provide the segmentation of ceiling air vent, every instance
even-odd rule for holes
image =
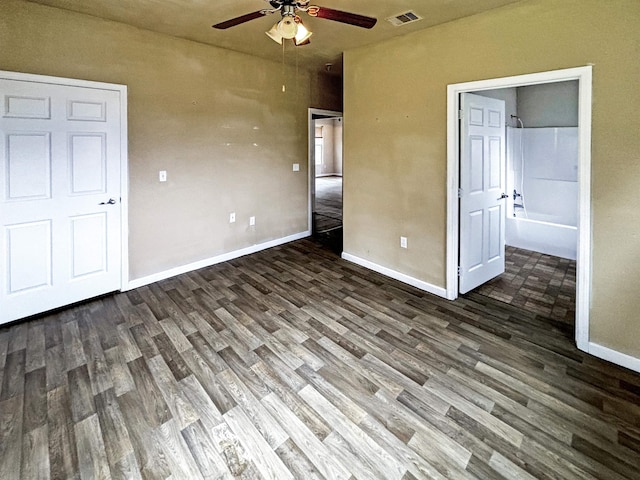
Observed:
[[[407,11],[407,12],[391,17],[387,18],[388,22],[395,26],[399,26],[418,21],[423,18],[412,11]]]

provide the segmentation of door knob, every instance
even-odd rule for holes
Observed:
[[[501,200],[509,197],[510,196],[504,193],[496,200]]]
[[[102,202],[98,204],[100,205],[112,205],[116,203],[116,200],[112,198],[111,198],[106,202]]]

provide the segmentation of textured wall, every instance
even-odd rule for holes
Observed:
[[[517,88],[517,104],[518,114],[524,123],[525,127],[537,128],[546,127],[573,127],[578,126],[578,81],[573,81],[526,86]]]
[[[446,264],[446,86],[450,84],[593,64],[592,210],[593,218],[593,277],[590,340],[640,358],[640,297],[636,294],[640,279],[640,130],[640,61],[640,2],[633,0],[530,0],[381,43],[345,53],[345,113],[344,250],[349,253],[444,288]],[[409,250],[399,249],[399,235],[409,236]]]
[[[286,73],[287,91],[282,93],[282,65],[253,57],[149,32],[120,24],[52,8],[10,0],[0,3],[0,69],[123,84],[128,85],[130,198],[130,270],[132,279],[138,278],[259,243],[307,231],[307,108],[310,104],[310,80],[307,72],[289,68]],[[158,170],[168,170],[168,183],[158,183]],[[237,223],[230,225],[227,218],[232,211],[236,211]],[[256,227],[249,227],[248,217],[256,215]],[[293,162],[300,163],[301,172],[292,172]],[[322,106],[322,98],[313,101]]]
[[[334,173],[335,156],[334,147],[334,128],[332,119],[319,119],[315,121],[316,129],[316,134],[317,136],[319,127],[321,127],[323,142],[323,146],[322,165],[316,166],[316,176],[326,174]]]

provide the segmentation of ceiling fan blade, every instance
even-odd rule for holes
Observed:
[[[212,26],[213,28],[220,29],[226,29],[261,17],[266,15],[271,12],[268,10],[261,10],[247,14],[225,21],[219,23]]]
[[[370,17],[324,7],[316,7],[308,10],[309,15],[318,17],[364,28],[371,29],[376,23],[378,19]]]

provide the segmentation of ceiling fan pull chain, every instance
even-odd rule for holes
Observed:
[[[286,87],[285,82],[286,82],[285,61],[285,42],[282,42],[282,83],[283,81],[282,88],[282,92],[286,94]]]

